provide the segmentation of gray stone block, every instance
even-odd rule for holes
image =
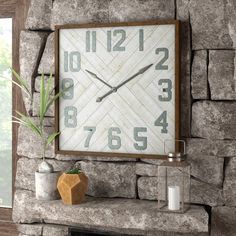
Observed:
[[[20,126],[18,130],[18,138],[17,153],[19,156],[23,156],[31,158],[41,158],[42,156],[42,148],[41,141],[38,136],[37,136],[28,128],[24,126]],[[54,148],[54,144],[50,144],[46,152],[46,157],[50,158],[54,158],[55,157]],[[51,134],[53,131],[54,133],[54,128],[50,127],[45,127],[45,132],[49,134]]]
[[[102,22],[108,22],[109,15],[108,10],[108,6],[109,0],[102,0],[104,1],[96,0],[86,0],[88,1],[80,0],[67,1],[61,0],[55,0],[53,3],[52,15],[51,24],[51,29],[55,29],[55,25],[72,24],[79,24],[97,22],[95,23]]]
[[[223,190],[214,186],[213,186],[192,178],[191,181],[191,201],[192,203],[201,204],[212,206],[217,206],[224,205],[223,192]]]
[[[142,176],[157,176],[158,174],[158,166],[156,165],[152,165],[140,162],[136,163],[136,174]]]
[[[233,157],[226,160],[225,175],[223,189],[223,191],[225,203],[228,206],[236,206],[236,167],[236,157]]]
[[[112,199],[86,198],[82,204],[70,206],[62,204],[62,201],[36,201],[32,192],[28,191],[17,190],[15,195],[13,213],[13,220],[17,223],[29,223],[38,222],[53,223],[67,225],[79,226],[83,225],[88,228],[97,228],[97,230],[104,230],[121,233],[136,233],[136,235],[145,235],[146,232],[150,231],[154,232],[161,231],[165,231],[187,233],[208,232],[208,215],[202,206],[192,206],[191,209],[184,214],[173,214],[158,212],[156,201],[148,201],[133,199],[124,199],[116,198]],[[171,224],[165,223],[167,222],[171,222]]]
[[[32,114],[34,116],[39,116],[40,108],[40,93],[34,93],[33,95],[33,99]],[[54,104],[50,106],[46,114],[47,117],[54,117],[54,106],[53,106]]]
[[[53,2],[53,0],[31,0],[25,25],[26,29],[35,30],[41,29],[45,30],[49,30],[50,28],[51,13]]]
[[[41,76],[37,76],[35,79],[35,88],[34,88],[36,92],[38,92],[39,94],[40,90],[40,82]],[[45,85],[46,87],[48,82],[49,76],[45,76]],[[52,77],[53,83],[52,87],[53,86],[54,88],[55,84],[55,77]],[[54,94],[54,91],[51,93]]]
[[[39,65],[38,72],[38,73],[43,74],[51,74],[49,73],[55,74],[55,67],[54,50],[54,33],[52,33],[48,36],[45,48]]]
[[[212,209],[211,228],[211,236],[235,236],[236,234],[236,208],[223,206],[224,207],[215,207]]]
[[[157,200],[158,200],[158,178],[156,177],[140,177],[138,180],[138,195],[140,199]]]
[[[165,160],[161,159],[148,159],[142,158],[141,161],[147,163],[149,163],[155,165],[159,165]]]
[[[225,1],[219,0],[212,1],[210,0],[202,0],[194,1],[196,0],[191,0],[189,5],[191,28],[192,26],[192,41],[193,49],[231,49],[236,45],[233,45],[233,40],[235,37],[235,29],[231,25],[235,25],[235,21],[233,24],[234,15],[227,11],[226,8],[235,8],[234,0]]]
[[[192,109],[192,136],[213,139],[236,139],[236,128],[235,124],[236,116],[236,102],[222,102],[204,101],[194,102]]]
[[[136,180],[135,167],[135,163],[116,163],[98,162],[82,161],[77,162],[81,165],[81,168],[89,178],[89,182],[87,194],[91,196],[100,197],[115,197],[136,198]]]
[[[191,86],[192,84],[192,95],[194,99],[207,99],[209,98],[208,89],[207,70],[207,51],[205,50],[201,50],[199,51],[195,51],[194,54],[193,62],[192,67]]]
[[[220,157],[232,157],[236,156],[236,140],[214,140],[206,139],[190,138],[192,139],[187,139],[187,143],[186,147],[187,149],[187,153],[191,155],[196,154],[196,153],[200,155],[208,155]]]
[[[121,21],[119,22],[142,20],[166,19],[174,19],[175,11],[175,7],[174,0],[149,0],[145,1],[139,0],[132,1],[126,0],[111,0],[109,4],[109,21],[114,22]]]
[[[20,71],[21,77],[27,81],[27,84],[31,91],[34,85],[34,78],[36,74],[38,65],[38,62],[41,56],[47,35],[47,33],[31,31],[21,31],[20,38],[20,47],[19,51],[20,55]],[[31,101],[29,97],[23,92],[22,94],[25,107],[27,112],[30,113],[32,107],[31,106]]]
[[[235,74],[236,62],[235,51],[231,50],[211,50],[209,53],[209,61],[208,78],[210,87],[211,97],[212,100],[236,100],[236,72]]]
[[[42,160],[38,159],[37,159],[20,158],[17,163],[17,168],[15,186],[17,188],[35,191],[35,173],[34,173],[37,169]],[[63,171],[61,172],[68,170],[74,166],[74,162],[72,161],[63,162],[63,161],[52,160],[48,160],[49,163],[53,165],[55,171]]]

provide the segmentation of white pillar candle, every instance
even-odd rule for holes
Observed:
[[[180,187],[178,186],[168,186],[168,209],[171,210],[179,210],[180,208]]]

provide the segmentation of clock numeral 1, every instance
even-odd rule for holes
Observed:
[[[169,50],[166,48],[157,48],[155,52],[157,54],[161,53],[164,54],[163,58],[159,61],[155,67],[156,70],[168,70],[168,65],[164,65],[164,64],[167,60],[169,57]]]
[[[139,32],[139,51],[143,51],[144,49],[144,33],[143,29],[140,29]]]
[[[73,99],[74,95],[74,83],[72,79],[70,78],[66,78],[62,80],[61,86],[62,90],[69,89],[65,91],[62,96],[63,99]]]
[[[156,126],[161,126],[161,128],[162,126],[161,133],[168,133],[167,126],[168,128],[167,117],[167,111],[164,111],[156,120],[154,124]]]
[[[126,38],[126,31],[121,29],[117,29],[113,31],[107,31],[107,50],[108,52],[115,51],[125,51],[125,46],[122,46],[122,45]],[[112,46],[112,34],[113,32],[113,36],[116,37],[118,35],[120,35],[120,39],[115,43],[113,47]]]
[[[90,141],[92,137],[96,130],[96,127],[92,126],[85,126],[84,129],[85,131],[89,131],[88,134],[88,135],[85,141],[84,147],[89,147]]]
[[[161,79],[158,81],[158,85],[167,84],[167,87],[165,88],[163,88],[163,92],[166,93],[167,93],[167,97],[162,95],[159,95],[158,97],[160,101],[170,101],[172,98],[172,81],[169,79]]]
[[[134,130],[134,140],[140,143],[134,143],[134,146],[136,150],[146,150],[147,148],[147,137],[141,136],[140,133],[147,132],[147,128],[145,127],[135,127]]]
[[[121,134],[121,130],[117,127],[111,127],[110,129],[109,127],[108,134],[108,145],[111,150],[119,149],[121,146],[121,140],[119,136],[115,135],[114,134],[114,133],[119,134]],[[114,143],[115,140],[115,145]]]
[[[86,52],[90,52],[92,49],[92,52],[96,52],[96,31],[86,31]]]
[[[65,127],[70,128],[75,128],[77,125],[77,108],[73,106],[67,106],[66,108],[65,106],[64,113],[65,118],[64,123]]]
[[[80,52],[76,51],[73,51],[69,53],[70,52],[66,51],[64,53],[64,71],[67,72],[69,71],[74,72],[79,72],[81,68],[81,56]]]

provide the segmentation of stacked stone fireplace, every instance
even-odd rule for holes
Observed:
[[[81,205],[71,206],[64,206],[61,201],[44,202],[38,201],[34,198],[34,172],[40,160],[40,152],[39,141],[27,128],[20,126],[19,131],[17,152],[20,157],[17,165],[16,188],[13,215],[14,220],[18,225],[20,235],[57,236],[68,235],[68,228],[72,226],[83,229],[89,229],[95,232],[105,232],[134,235],[190,235],[232,236],[236,234],[236,112],[236,61],[235,57],[236,39],[236,2],[232,0],[109,0],[31,0],[25,30],[21,32],[20,43],[20,68],[21,76],[27,80],[33,94],[33,105],[23,93],[23,98],[27,112],[36,119],[39,113],[39,77],[43,72],[47,75],[54,71],[54,33],[55,25],[73,23],[141,21],[159,19],[177,19],[181,21],[181,136],[187,140],[188,161],[191,163],[192,175],[191,201],[193,206],[185,215],[157,213],[157,170],[160,160],[88,157],[55,155],[53,144],[45,154],[56,170],[66,170],[78,162],[89,177],[90,182],[85,203]],[[54,128],[54,111],[53,106],[48,113],[45,129],[49,134]]]

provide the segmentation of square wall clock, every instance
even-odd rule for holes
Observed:
[[[56,104],[56,129],[61,132],[56,141],[56,153],[67,154],[123,157],[148,158],[160,158],[165,154],[164,147],[164,139],[179,139],[179,22],[174,20],[164,21],[125,23],[73,25],[56,26],[56,73],[57,91],[68,88]],[[175,151],[175,145],[170,143],[167,147],[167,151]]]

